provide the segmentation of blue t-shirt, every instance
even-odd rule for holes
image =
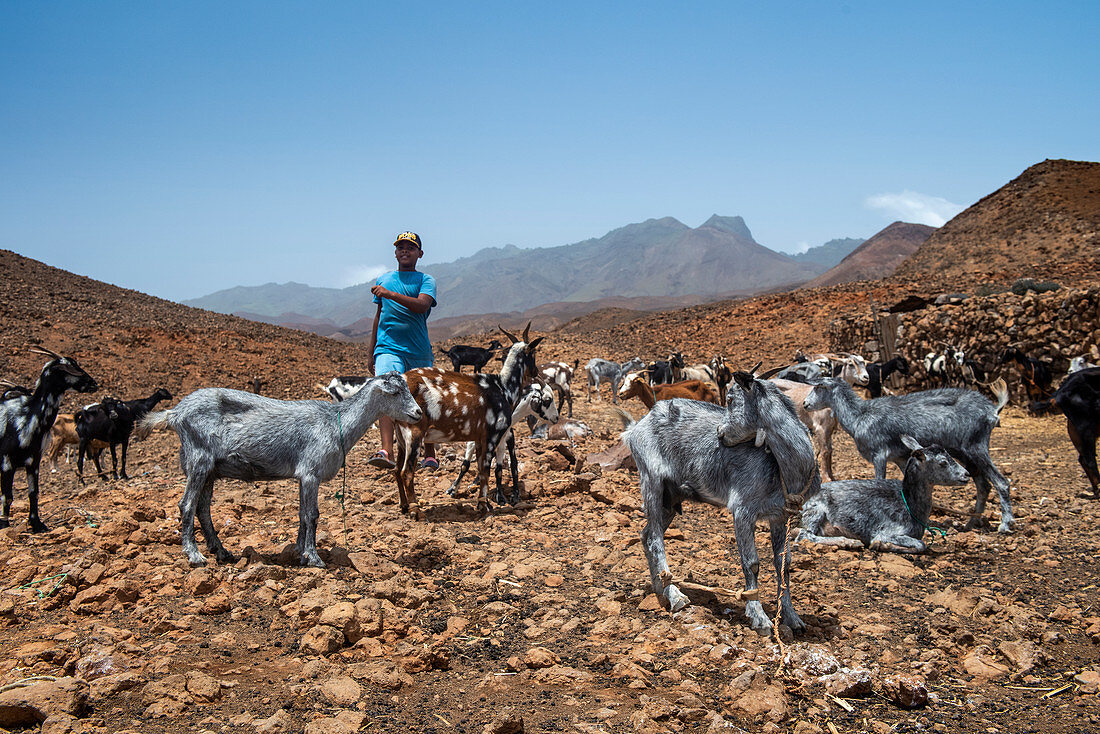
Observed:
[[[423,313],[414,313],[393,300],[375,296],[373,301],[382,305],[374,354],[384,353],[410,357],[414,360],[432,362],[432,351],[426,324],[431,309]],[[436,305],[436,286],[434,278],[429,274],[417,271],[391,271],[379,277],[375,283],[395,292],[414,298],[425,292],[432,297],[432,306]]]

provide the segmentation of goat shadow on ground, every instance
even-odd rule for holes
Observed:
[[[691,600],[692,605],[706,609],[717,617],[728,620],[732,624],[744,628],[745,634],[752,633],[751,622],[745,614],[745,606],[743,602],[734,602],[724,601],[718,596],[711,592],[693,589],[686,592]],[[798,641],[832,641],[841,631],[839,619],[833,616],[812,614],[799,612],[800,617],[806,625],[806,631],[795,634],[794,639]],[[776,609],[765,601],[761,602],[768,619],[774,619]]]
[[[523,499],[516,506],[506,505],[501,506],[490,503],[490,507],[488,515],[478,512],[476,500],[466,499],[456,499],[451,501],[428,505],[422,502],[421,507],[424,517],[424,522],[442,523],[447,522],[464,523],[483,522],[487,517],[507,515],[522,517],[536,505]]]

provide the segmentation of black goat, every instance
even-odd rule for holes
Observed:
[[[112,459],[112,478],[119,479],[116,446],[122,445],[122,479],[128,479],[125,469],[125,462],[130,435],[133,430],[135,422],[132,414],[124,403],[112,397],[106,397],[99,403],[88,406],[75,414],[75,429],[79,439],[77,470],[81,484],[84,484],[83,469],[85,456],[91,456],[99,477],[105,481],[107,477],[100,464],[100,456],[103,449],[93,447],[93,440],[109,445]]]
[[[104,443],[110,448],[112,459],[112,477],[126,479],[126,460],[130,438],[137,421],[149,413],[160,401],[173,399],[171,393],[164,388],[159,388],[147,398],[127,401],[120,401],[112,397],[105,398],[101,403],[86,407],[75,415],[75,429],[79,438],[78,475],[83,484],[83,463],[85,455],[90,455],[100,478],[107,480],[100,463]],[[121,444],[121,473],[115,449]]]
[[[1015,346],[1010,346],[1004,350],[1000,356],[999,363],[1004,364],[1014,361],[1017,363],[1028,399],[1032,402],[1042,401],[1050,398],[1052,394],[1052,382],[1053,378],[1049,363],[1029,357]]]
[[[1100,499],[1100,471],[1097,466],[1096,444],[1100,429],[1100,366],[1074,372],[1067,377],[1049,400],[1032,403],[1030,412],[1039,413],[1054,410],[1061,412],[1067,417],[1067,433],[1078,453],[1078,460],[1091,485],[1094,499]]]
[[[896,373],[907,375],[911,373],[908,361],[903,355],[897,355],[883,364],[873,363],[867,363],[866,367],[869,379],[867,387],[871,398],[881,397],[883,393],[883,383],[891,374]]]
[[[495,352],[502,347],[501,343],[494,338],[487,348],[465,345],[455,345],[445,352],[451,361],[455,372],[461,372],[462,365],[471,365],[475,374],[480,372],[492,358]]]
[[[44,366],[33,390],[28,394],[21,391],[5,391],[8,397],[0,402],[0,520],[0,528],[9,528],[15,469],[20,466],[25,467],[28,483],[29,525],[32,532],[43,532],[47,530],[38,513],[38,476],[43,443],[56,416],[63,393],[71,388],[85,393],[98,390],[97,383],[71,358],[61,356],[49,350],[36,347],[29,351],[51,357],[51,361]]]
[[[682,353],[674,352],[669,354],[669,359],[651,362],[644,368],[651,385],[670,384],[679,381],[679,373],[685,365]]]

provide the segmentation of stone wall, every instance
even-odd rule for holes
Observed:
[[[1014,344],[1031,357],[1052,363],[1056,387],[1064,374],[1072,357],[1089,354],[1090,345],[1100,345],[1100,286],[1086,289],[1063,288],[1052,292],[1018,295],[1011,292],[965,298],[957,303],[929,307],[907,313],[868,315],[835,319],[830,326],[830,342],[834,350],[860,353],[870,361],[881,361],[889,349],[883,347],[891,342],[891,334],[896,335],[896,350],[910,361],[912,375],[902,380],[901,389],[912,390],[939,386],[930,380],[922,365],[926,353],[941,351],[944,343],[951,344],[990,370],[989,380],[999,373],[1006,378],[1015,397],[1023,394],[1015,364],[999,366],[997,360],[1004,347]]]

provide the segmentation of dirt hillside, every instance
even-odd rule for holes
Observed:
[[[898,268],[899,276],[934,272],[950,278],[1013,271],[1020,277],[1045,277],[1050,268],[1069,262],[1089,262],[1095,270],[1100,261],[1100,163],[1060,160],[1046,160],[1027,169],[1020,176],[972,205],[934,233],[917,252]]]

